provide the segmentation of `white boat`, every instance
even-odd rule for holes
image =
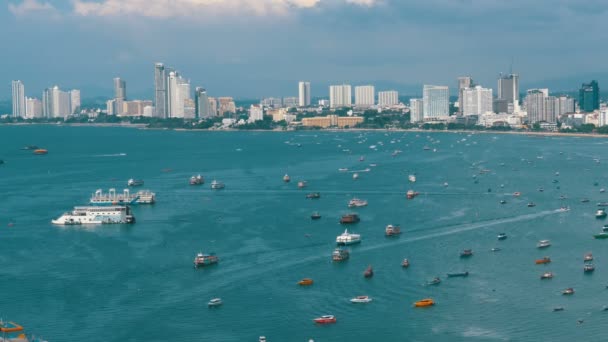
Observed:
[[[211,189],[217,190],[222,189],[225,187],[224,183],[220,182],[216,180],[213,180],[211,184]]]
[[[548,240],[540,240],[537,244],[537,248],[545,248],[551,246],[551,242]]]
[[[352,177],[354,178],[352,179],[358,179],[359,177],[358,173],[354,173]]]
[[[416,182],[416,176],[412,174],[411,173],[408,177],[409,182],[413,182],[412,183]]]
[[[346,172],[350,170],[347,168],[339,168],[338,171],[341,172]]]
[[[372,298],[371,298],[367,296],[358,296],[351,299],[350,300],[351,303],[368,303],[372,301]]]
[[[220,298],[213,298],[208,302],[208,306],[211,307],[219,306],[223,304],[222,299]]]
[[[356,207],[363,207],[368,205],[368,202],[365,200],[360,199],[356,198],[354,198],[349,201],[348,206],[349,208]]]
[[[360,234],[349,233],[347,229],[345,229],[344,233],[343,233],[336,238],[336,243],[339,245],[349,245],[359,243],[361,242],[361,238]]]
[[[259,342],[267,342],[267,340],[265,336],[260,336],[259,338]]]
[[[144,182],[143,180],[133,179],[129,179],[127,183],[128,186],[133,186],[133,187],[137,186],[141,186],[145,183]]]
[[[148,190],[141,190],[134,194],[130,193],[129,189],[124,189],[122,193],[117,193],[115,189],[111,188],[106,195],[101,189],[97,189],[95,193],[91,197],[89,203],[92,205],[104,206],[102,205],[120,205],[143,204],[151,204],[155,203],[155,193]]]
[[[135,218],[132,214],[130,208],[127,206],[86,206],[84,207],[75,207],[72,212],[64,213],[60,218],[52,220],[52,224],[63,225],[100,224],[116,224],[135,223]]]

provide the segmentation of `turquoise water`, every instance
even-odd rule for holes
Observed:
[[[595,202],[608,200],[598,189],[607,186],[608,140],[570,137],[536,137],[486,134],[315,132],[185,132],[86,127],[38,126],[0,126],[0,192],[3,201],[0,207],[0,315],[24,325],[29,331],[52,341],[255,341],[263,334],[271,341],[330,341],[587,340],[602,340],[608,313],[600,311],[608,302],[608,241],[594,240],[591,235],[600,231],[603,222],[595,219]],[[76,205],[85,204],[96,188],[123,188],[129,178],[145,179],[145,187],[158,193],[156,205],[135,207],[136,225],[85,227],[54,227],[49,221]],[[330,261],[336,238],[345,228],[337,222],[352,197],[367,199],[370,206],[353,210],[361,215],[361,223],[348,227],[362,235],[362,244],[351,247],[351,259],[338,265]],[[198,251],[217,252],[221,264],[196,271],[191,262]],[[583,275],[583,254],[594,252],[596,271],[591,275]],[[315,326],[311,319],[324,314],[336,315],[338,323],[330,326]],[[404,232],[399,238],[385,238],[384,227],[389,223],[400,224]],[[427,309],[412,309],[413,301],[432,296],[438,305]],[[33,144],[49,149],[47,156],[36,156],[19,148]],[[188,186],[189,176],[202,173],[208,182],[202,187]],[[354,181],[351,173],[337,172],[341,168],[372,169]],[[350,297],[369,294],[374,302],[367,304],[350,304]],[[225,190],[212,192],[208,185],[214,177],[226,184]],[[209,309],[205,303],[215,296],[225,300],[221,308]],[[550,239],[554,245],[542,251],[534,248],[539,239]],[[312,287],[297,287],[296,282],[305,276],[316,280]],[[446,278],[445,273],[469,270],[468,278]],[[422,195],[408,202],[403,194],[412,187]],[[533,260],[548,255],[554,261],[548,265],[535,265]],[[365,280],[362,274],[368,264],[374,267],[375,277]],[[436,275],[444,280],[439,286],[422,286]],[[461,260],[459,252],[472,247],[475,256]],[[322,199],[309,201],[304,194],[319,190]],[[576,289],[574,296],[561,296],[560,291],[570,286]],[[555,272],[554,280],[539,280],[543,271]],[[407,256],[413,265],[403,270],[399,262]],[[406,177],[415,171],[419,180],[411,186]],[[316,222],[308,217],[317,209],[324,216]],[[307,180],[308,189],[297,190],[297,180]],[[556,212],[563,203],[572,207],[570,212]],[[503,242],[495,238],[501,231],[510,236]],[[288,185],[281,181],[285,172],[293,179]],[[565,307],[564,312],[551,312],[556,305]],[[510,195],[517,190],[523,193],[518,199]],[[526,204],[532,201],[538,205],[530,209]],[[396,148],[404,152],[391,156]],[[585,196],[591,203],[579,202]]]

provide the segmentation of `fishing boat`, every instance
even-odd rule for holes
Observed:
[[[219,262],[219,258],[213,253],[209,254],[197,253],[196,257],[194,259],[194,266],[195,268],[207,266],[212,264],[216,264]]]
[[[406,194],[407,199],[412,199],[419,195],[419,193],[413,190],[408,190]]]
[[[309,199],[319,199],[321,197],[320,194],[321,193],[315,192],[314,193],[310,193],[306,195],[306,198]]]
[[[571,295],[575,293],[575,290],[572,288],[568,288],[562,291],[563,296],[564,295]]]
[[[360,220],[359,216],[357,214],[351,213],[352,214],[347,214],[343,215],[340,219],[340,223],[343,224],[349,224],[358,223]]]
[[[220,306],[224,303],[223,302],[221,298],[212,298],[208,303],[208,307],[215,307]]]
[[[132,214],[129,206],[85,206],[83,207],[75,207],[73,211],[65,213],[59,218],[52,220],[52,223],[58,225],[70,225],[93,224],[127,224],[135,222],[135,218]]]
[[[433,299],[427,298],[428,299],[423,299],[415,302],[414,305],[414,307],[426,307],[433,306],[435,303]]]
[[[585,273],[590,273],[594,271],[595,269],[594,265],[590,263],[589,264],[585,264],[583,268]]]
[[[224,189],[225,188],[225,184],[219,181],[215,180],[213,180],[211,184],[211,189],[216,190]]]
[[[337,248],[336,248],[332,254],[332,260],[338,262],[346,260],[349,258],[349,251],[345,249]]]
[[[593,260],[593,256],[592,253],[589,253],[585,254],[584,258],[584,262],[588,262]]]
[[[507,239],[507,237],[506,233],[500,233],[497,235],[497,239],[499,240],[503,240]]]
[[[313,280],[309,278],[304,278],[298,282],[298,285],[303,286],[309,286],[313,284]]]
[[[460,256],[461,258],[470,257],[474,254],[473,253],[471,249],[467,249],[463,250],[460,254]]]
[[[46,155],[48,152],[48,150],[44,149],[35,149],[33,152],[33,154],[38,155]]]
[[[552,279],[554,275],[553,274],[552,272],[546,272],[542,274],[540,278],[543,279]]]
[[[598,209],[596,212],[595,217],[598,218],[606,218],[607,214],[605,210],[603,209]]]
[[[354,198],[349,201],[348,206],[349,208],[358,207],[363,207],[368,205],[368,201],[357,198]]]
[[[542,257],[544,258],[535,260],[535,264],[546,264],[551,263],[551,259],[548,257]]]
[[[345,229],[344,233],[343,233],[336,238],[336,243],[339,245],[349,245],[359,243],[361,242],[361,238],[360,234],[349,233],[347,229]]]
[[[290,182],[290,176],[287,174],[286,173],[283,177],[283,181],[286,183]]]
[[[414,183],[416,182],[416,176],[412,174],[411,173],[408,177],[409,182]]]
[[[447,274],[448,277],[467,277],[469,274],[469,272],[467,271],[464,272],[450,273]]]
[[[365,278],[369,278],[373,277],[374,273],[372,268],[371,265],[367,267],[363,274]]]
[[[321,217],[320,213],[318,212],[313,212],[311,215],[311,219],[316,220],[320,219]]]
[[[426,282],[426,284],[427,286],[432,285],[437,285],[441,283],[441,279],[438,277],[436,277],[431,280]]]
[[[410,265],[410,263],[408,259],[407,258],[403,260],[401,264],[402,267],[404,268],[408,268]]]
[[[131,187],[141,186],[145,183],[144,182],[143,180],[133,179],[129,179],[127,183],[127,185]]]
[[[324,315],[314,319],[313,321],[318,324],[331,324],[336,323],[337,320],[336,320],[335,316],[331,315]]]
[[[601,232],[603,233],[595,234],[594,237],[596,239],[604,239],[608,238],[608,233],[606,232]]]
[[[390,224],[386,226],[385,231],[385,235],[389,237],[392,236],[396,236],[400,234],[401,234],[400,228],[398,225],[394,225]]]
[[[351,303],[368,303],[372,301],[372,298],[368,296],[358,296],[351,299],[350,300]]]
[[[546,248],[550,246],[551,246],[551,244],[550,240],[540,240],[537,244],[536,248]]]
[[[305,181],[299,181],[297,186],[301,189],[306,187],[307,186],[307,182]]]
[[[199,174],[198,175],[194,175],[190,177],[189,184],[192,185],[199,185],[204,184],[204,177]]]

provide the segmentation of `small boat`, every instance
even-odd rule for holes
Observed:
[[[419,193],[413,190],[408,190],[406,194],[407,199],[412,199],[419,195]]]
[[[606,190],[603,188],[602,187],[599,191],[600,193],[604,193]]]
[[[583,203],[587,203],[591,201],[587,198],[584,198],[579,202]]]
[[[594,237],[596,239],[604,239],[608,238],[608,233],[606,232],[601,232],[603,233],[595,234]]]
[[[307,186],[307,182],[305,181],[299,181],[298,184],[298,188],[303,189],[301,188],[305,188]]]
[[[199,174],[200,175],[191,176],[189,182],[190,185],[199,185],[204,184],[204,177]]]
[[[346,172],[350,169],[346,168],[339,168],[338,171],[341,172]]]
[[[502,200],[501,199],[500,204],[506,204],[507,203],[506,200]]]
[[[563,296],[564,295],[571,295],[575,293],[575,292],[573,288],[568,288],[562,291]]]
[[[561,212],[565,212],[570,211],[570,207],[568,206],[563,206],[561,207],[556,211]]]
[[[219,181],[215,180],[213,180],[211,184],[211,189],[216,190],[224,189],[225,188],[225,184]]]
[[[313,284],[313,280],[309,278],[304,278],[298,282],[298,285],[303,286],[309,286]]]
[[[290,182],[290,176],[287,174],[285,174],[283,178],[283,181],[286,183]]]
[[[464,272],[450,273],[447,274],[448,277],[467,277],[469,274],[469,272],[467,271]]]
[[[518,197],[522,194],[519,192],[514,192],[513,195],[514,197]]]
[[[545,248],[551,246],[551,244],[550,240],[540,240],[537,244],[537,248]]]
[[[372,268],[371,265],[367,267],[363,274],[365,278],[369,278],[373,277],[374,273]]]
[[[320,219],[321,217],[320,213],[318,212],[313,212],[311,215],[311,219],[316,220]]]
[[[349,257],[349,251],[345,249],[337,248],[336,248],[332,254],[332,260],[337,262],[347,260]]]
[[[584,258],[584,262],[592,261],[593,260],[593,256],[592,253],[589,253],[585,254]]]
[[[310,193],[306,195],[306,198],[309,199],[319,199],[321,197],[320,194],[321,193],[315,192],[314,193]]]
[[[541,187],[539,188],[538,189],[539,192],[543,192],[544,190],[545,189]]]
[[[551,263],[551,259],[548,257],[542,257],[544,258],[535,260],[535,264],[546,264]]]
[[[219,262],[219,258],[213,253],[209,254],[198,253],[194,259],[194,267],[197,267],[196,268],[205,266],[218,263]]]
[[[444,187],[448,187],[449,186],[448,182],[444,182],[443,185]]]
[[[267,342],[267,340],[265,336],[260,336],[259,338],[259,342]]]
[[[496,252],[501,250],[501,248],[496,247],[491,249],[492,252]]]
[[[499,240],[503,240],[507,239],[507,237],[506,233],[500,233],[497,235],[497,239]]]
[[[603,233],[604,232],[608,232],[608,225],[604,225],[602,228]]]
[[[48,152],[48,150],[44,149],[36,149],[32,152],[36,155],[46,155]]]
[[[351,299],[350,300],[351,303],[368,303],[372,301],[372,300],[373,299],[368,296],[358,296]]]
[[[365,200],[360,199],[356,198],[354,198],[349,201],[348,206],[349,208],[356,207],[363,207],[368,205],[368,202]]]
[[[606,218],[607,214],[605,210],[603,209],[598,209],[596,212],[595,217],[598,218]]]
[[[430,150],[430,147],[426,146],[425,147],[424,145],[423,150],[427,151],[425,150]]]
[[[388,236],[395,236],[401,234],[400,228],[398,225],[394,225],[390,224],[386,226],[385,231],[385,235]]]
[[[401,264],[403,268],[408,268],[410,265],[410,263],[408,259],[407,258],[403,260]]]
[[[20,149],[23,150],[36,150],[41,149],[38,146],[34,145],[27,145]]]
[[[412,174],[411,173],[408,177],[409,182],[414,183],[416,182],[416,176]]]
[[[427,298],[428,299],[423,299],[415,302],[414,305],[414,307],[426,307],[433,306],[435,303],[433,299]]]
[[[340,219],[340,223],[343,224],[350,224],[359,222],[360,220],[359,216],[356,214],[350,213],[352,214],[347,214],[342,216]]]
[[[331,315],[324,315],[314,319],[313,321],[318,324],[331,324],[336,323],[336,319],[335,316]]]
[[[143,180],[133,179],[129,179],[127,183],[127,185],[132,187],[141,186],[145,183],[144,182]]]
[[[555,307],[554,309],[553,307],[553,312],[565,311],[564,310],[564,308],[562,307]]]
[[[526,205],[529,207],[534,207],[537,205],[535,203],[531,202],[530,202]]]
[[[608,202],[598,202],[597,205],[599,207],[608,207]]]
[[[540,278],[543,279],[552,279],[554,275],[553,274],[552,272],[546,272],[542,274]]]
[[[471,249],[467,249],[463,250],[460,254],[460,257],[469,257],[473,255],[473,253]]]
[[[432,285],[437,285],[441,283],[441,279],[438,277],[436,277],[434,278],[426,283],[427,286]]]
[[[354,173],[352,177],[354,180],[358,179],[359,178],[359,174],[358,173]]]
[[[211,307],[215,307],[220,306],[224,303],[223,302],[221,298],[213,298],[208,302],[208,306]]]
[[[590,264],[585,264],[583,269],[584,269],[585,274],[586,273],[590,273],[594,271],[595,269],[594,265],[589,263]]]

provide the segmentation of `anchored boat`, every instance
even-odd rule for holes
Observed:
[[[102,206],[119,205],[149,204],[155,204],[155,193],[148,190],[141,190],[134,194],[130,193],[129,189],[124,189],[122,193],[117,193],[115,189],[111,188],[108,193],[104,193],[101,189],[97,189],[90,199],[89,203],[92,205]]]
[[[60,218],[52,220],[52,224],[63,225],[100,224],[120,224],[133,223],[135,222],[135,218],[132,214],[129,206],[86,206],[84,207],[75,207],[72,212],[64,213]]]

